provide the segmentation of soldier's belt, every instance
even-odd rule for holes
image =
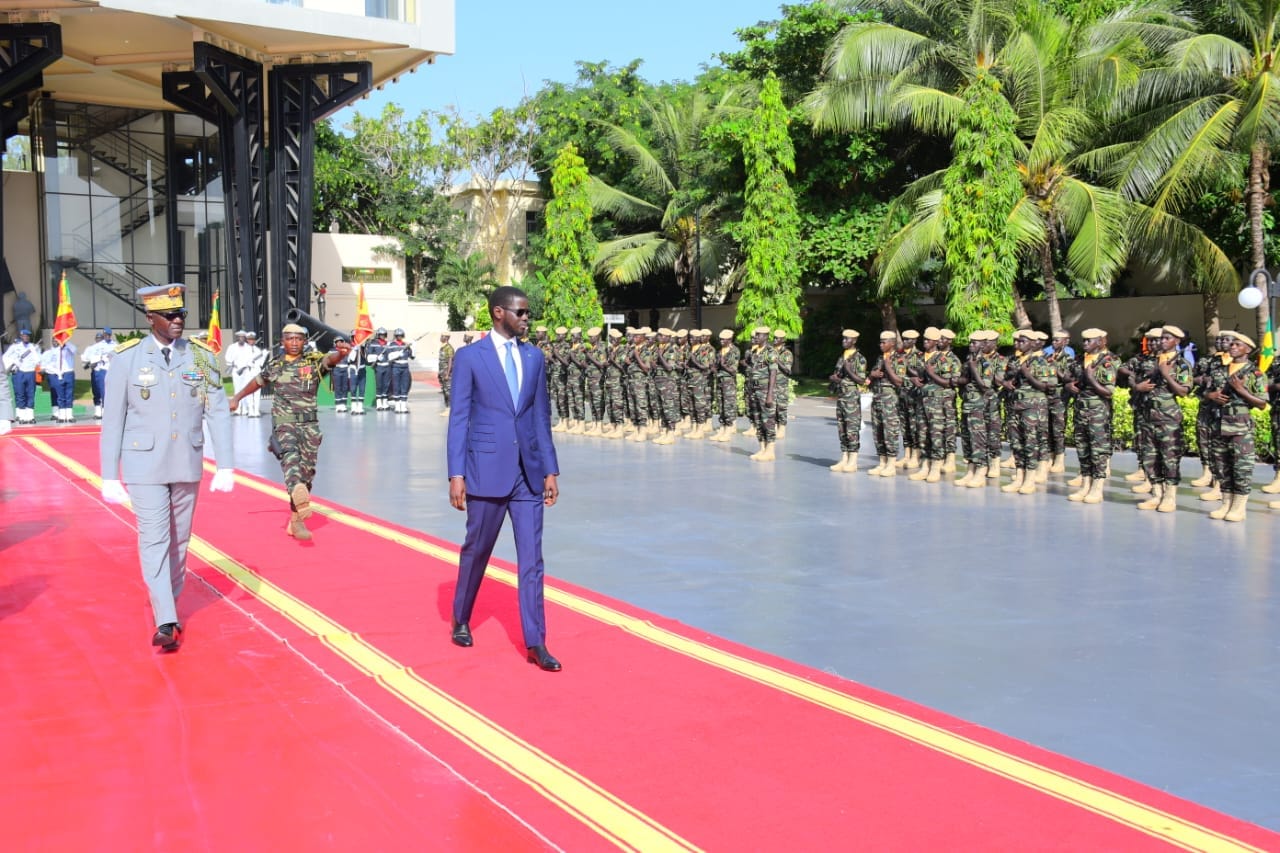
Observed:
[[[293,424],[318,423],[318,415],[314,412],[309,413],[287,414],[273,415],[273,422],[281,424]]]

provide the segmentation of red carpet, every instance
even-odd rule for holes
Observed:
[[[96,431],[53,430],[0,440],[4,519],[0,524],[0,639],[10,711],[0,726],[7,768],[0,813],[19,848],[68,849],[116,836],[124,849],[180,844],[221,848],[444,849],[602,848],[813,849],[1280,849],[1274,833],[861,686],[752,651],[558,581],[547,587],[549,642],[566,671],[549,675],[524,662],[510,566],[496,562],[473,619],[477,647],[458,650],[446,636],[457,549],[452,545],[319,500],[310,544],[283,535],[288,503],[276,485],[241,475],[235,493],[200,495],[189,585],[180,605],[188,642],[177,655],[158,656],[146,643],[151,628],[129,511],[97,499]]]

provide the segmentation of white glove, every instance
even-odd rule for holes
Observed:
[[[0,419],[0,435],[4,435],[11,431],[12,427],[11,421],[6,419]]]
[[[212,479],[210,487],[210,492],[231,492],[234,485],[234,469],[217,469]]]
[[[102,484],[101,495],[105,502],[115,504],[122,504],[130,499],[121,481],[117,480],[104,480]]]

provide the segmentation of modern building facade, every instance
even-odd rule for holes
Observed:
[[[191,0],[0,0],[9,23],[0,24],[0,135],[29,138],[32,178],[6,182],[4,242],[0,276],[6,323],[15,292],[26,292],[43,319],[53,317],[58,281],[65,274],[81,327],[132,328],[140,323],[134,291],[151,284],[181,281],[189,287],[193,327],[206,324],[214,292],[221,292],[222,325],[271,333],[289,307],[310,308],[313,123],[454,48],[454,0],[221,0],[216,4]]]

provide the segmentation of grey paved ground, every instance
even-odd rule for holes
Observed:
[[[665,447],[557,434],[563,500],[547,516],[548,573],[741,643],[910,699],[1280,831],[1280,610],[1276,592],[1280,518],[1256,491],[1246,524],[1215,523],[1187,488],[1175,514],[1141,513],[1119,477],[1135,467],[1132,454],[1117,455],[1106,504],[1070,504],[1060,475],[1047,491],[1029,497],[828,471],[837,456],[833,406],[826,401],[801,400],[776,464],[762,466],[747,459],[755,444],[741,437],[729,445],[688,441]],[[448,506],[439,393],[416,386],[410,416],[371,412],[363,418],[321,413],[325,436],[317,494],[459,543],[465,517]],[[236,419],[238,467],[278,480],[279,470],[263,450],[269,420]],[[553,621],[548,645],[571,667],[572,649],[556,644]],[[497,556],[515,560],[509,534],[503,535]],[[864,428],[863,468],[873,465]],[[1198,476],[1199,463],[1188,461],[1183,476]]]

